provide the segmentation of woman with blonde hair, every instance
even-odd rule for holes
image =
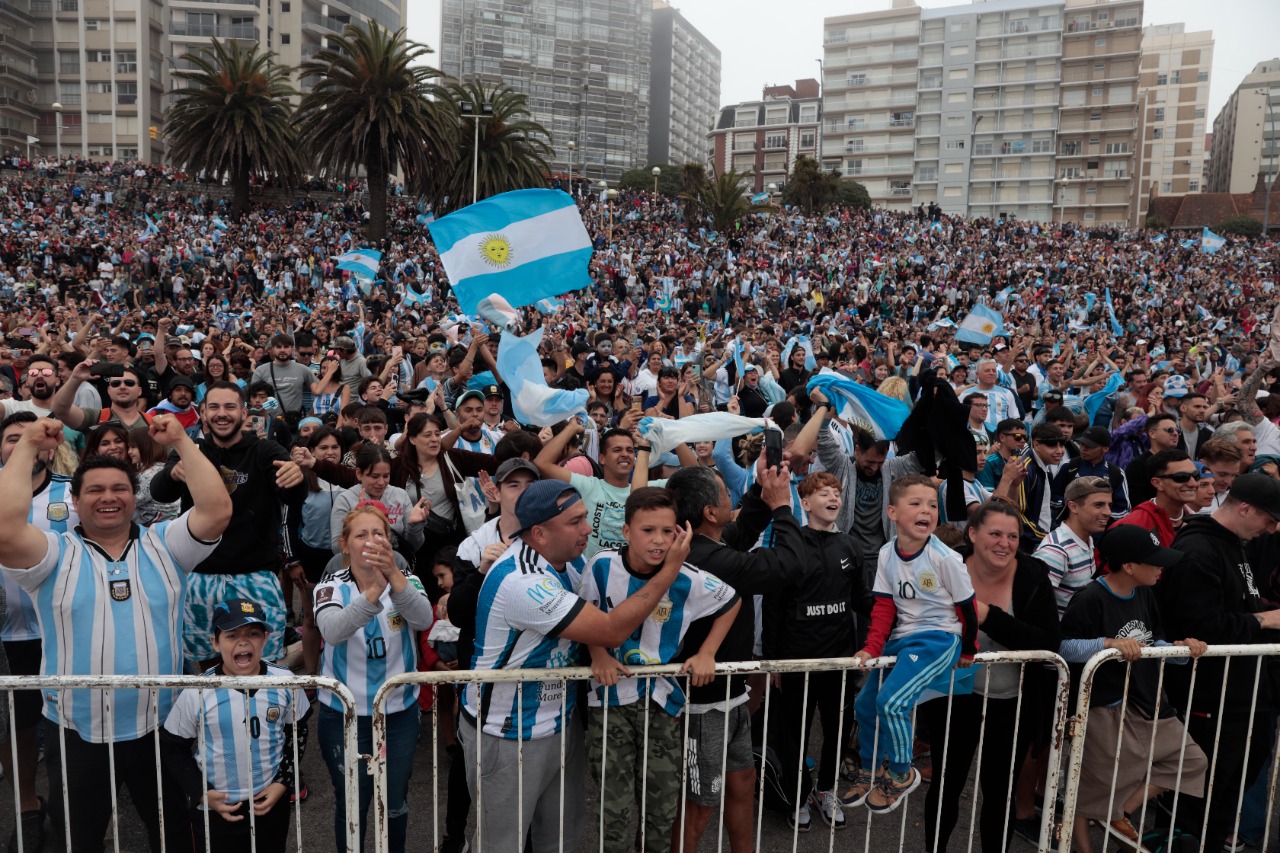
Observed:
[[[882,381],[876,389],[880,394],[899,400],[910,405],[911,402],[908,395],[908,384],[905,378],[895,376],[890,376]]]
[[[343,567],[314,588],[314,619],[325,644],[319,673],[348,685],[355,698],[359,755],[372,755],[373,697],[388,679],[417,669],[416,631],[427,631],[433,622],[432,608],[421,582],[406,570],[398,569],[392,547],[391,526],[381,502],[365,499],[343,517],[338,541]],[[405,851],[408,820],[407,790],[419,733],[418,685],[407,685],[390,693],[385,699],[387,792],[386,804],[389,828],[389,850],[396,853]],[[335,792],[334,829],[338,851],[345,850],[344,705],[330,690],[319,689],[317,735]],[[364,767],[358,770],[360,843],[363,849],[373,785]]]

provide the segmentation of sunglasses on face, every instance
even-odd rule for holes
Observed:
[[[108,382],[109,386],[113,388],[124,387],[131,388],[137,386],[137,381],[133,379],[113,379]]]
[[[1017,441],[1025,441],[1027,437],[1025,433],[1000,433],[1001,437],[1008,437],[1012,438]]]
[[[54,369],[50,368],[33,368],[27,371],[27,375],[31,377],[37,377],[42,376],[47,377],[51,377],[55,375]]]
[[[1198,478],[1198,474],[1194,472],[1178,472],[1173,474],[1155,475],[1157,479],[1168,479],[1178,484],[1185,484]]]

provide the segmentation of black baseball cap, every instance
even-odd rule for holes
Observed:
[[[480,391],[486,399],[492,397],[501,397],[503,396],[499,385],[494,384],[483,385]]]
[[[1268,513],[1275,519],[1280,520],[1280,482],[1265,474],[1257,472],[1236,476],[1228,492],[1228,496]]]
[[[1099,542],[1099,550],[1104,561],[1115,571],[1125,563],[1140,563],[1165,568],[1175,565],[1183,558],[1183,553],[1162,546],[1156,533],[1134,524],[1119,524],[1112,527],[1104,534]]]
[[[215,605],[212,622],[212,629],[216,632],[222,632],[242,627],[251,624],[260,624],[269,632],[270,626],[260,605],[247,599],[233,598]]]
[[[1080,445],[1087,448],[1110,447],[1112,441],[1110,432],[1106,428],[1097,426],[1087,428],[1077,440]]]

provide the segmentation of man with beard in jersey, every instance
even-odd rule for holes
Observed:
[[[273,440],[259,438],[254,430],[245,430],[246,410],[243,390],[231,382],[215,382],[208,387],[204,403],[209,434],[197,442],[203,453],[220,471],[233,503],[232,522],[217,548],[195,568],[190,580],[185,607],[183,653],[188,662],[199,662],[201,672],[216,662],[217,655],[206,627],[212,622],[214,606],[233,597],[258,602],[271,622],[264,658],[273,662],[282,658],[286,611],[277,571],[279,547],[281,504],[297,505],[306,499],[307,490],[300,467],[290,459],[288,451]],[[181,501],[183,512],[192,506],[192,497],[186,484],[182,461],[172,455],[166,467],[151,480],[152,499],[163,502]]]
[[[14,702],[17,755],[16,774],[7,727],[0,742],[0,765],[7,779],[16,780],[22,813],[20,829],[23,835],[23,850],[39,850],[44,836],[45,803],[35,792],[38,748],[37,726],[41,717],[41,693],[35,689],[14,692]],[[5,617],[0,636],[12,675],[39,676],[43,642],[34,606],[30,597],[15,580],[6,574],[3,578],[5,598]],[[63,533],[74,528],[79,520],[70,498],[70,478],[53,474],[49,468],[53,452],[41,452],[32,468],[32,506],[27,522],[45,531]],[[0,425],[0,464],[6,464],[28,425],[39,418],[33,411],[18,411],[7,416]],[[11,840],[9,847],[16,849],[17,840]]]

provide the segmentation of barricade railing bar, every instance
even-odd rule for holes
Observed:
[[[1222,743],[1229,679],[1233,664],[1252,670],[1252,696],[1245,719],[1244,756],[1250,755],[1259,715],[1269,710],[1258,708],[1259,688],[1267,674],[1263,668],[1265,659],[1280,656],[1280,644],[1253,644],[1249,645],[1212,645],[1197,659],[1186,646],[1167,645],[1143,647],[1138,661],[1158,660],[1158,674],[1149,743],[1142,786],[1145,793],[1151,790],[1157,729],[1172,712],[1178,714],[1172,719],[1186,719],[1200,679],[1200,662],[1206,658],[1224,658],[1220,686],[1208,685],[1209,696],[1217,695],[1216,712],[1197,715],[1217,719],[1213,727],[1213,754],[1205,774],[1203,797],[1193,798],[1207,804],[1214,799],[1214,787],[1227,785],[1228,804],[1233,803],[1230,835],[1239,837],[1245,793],[1254,781],[1242,772],[1239,778],[1219,778],[1218,769]],[[1069,725],[1070,748],[1066,771],[1061,827],[1058,838],[1058,853],[1071,853],[1080,796],[1095,680],[1102,666],[1114,661],[1125,665],[1124,690],[1119,705],[1120,720],[1146,716],[1131,707],[1132,662],[1125,662],[1119,649],[1107,649],[1091,657],[1081,669],[1076,709]],[[1204,757],[1186,725],[1179,722],[1181,742],[1178,747],[1176,785],[1166,792],[1162,810],[1168,815],[1157,817],[1156,831],[1168,850],[1178,824],[1178,815],[1193,795],[1183,793],[1184,774],[1190,760]],[[1260,850],[1270,850],[1279,762],[1273,760],[1268,770],[1266,809]],[[1107,801],[1114,810],[1118,797],[1122,803],[1124,791],[1117,790],[1124,734],[1121,728],[1111,759],[1111,783]],[[1190,667],[1186,692],[1169,688],[1165,666],[1171,662]],[[1131,815],[1140,837],[1145,833],[1149,818],[1159,806],[1145,797],[1139,810]],[[1198,840],[1200,852],[1205,850],[1213,806],[1205,806],[1203,817],[1189,834]],[[1134,848],[1105,821],[1099,820],[1103,833],[1103,853],[1113,839],[1120,851]],[[1227,730],[1229,737],[1238,737],[1239,732]],[[1162,707],[1165,696],[1172,708]],[[1253,658],[1251,662],[1236,659]]]
[[[591,679],[591,669],[584,667],[562,667],[533,670],[407,672],[384,683],[373,700],[373,755],[383,757],[387,754],[387,716],[384,711],[387,698],[409,683],[428,686],[437,692],[430,717],[431,723],[424,735],[431,738],[432,801],[431,842],[424,849],[437,848],[441,841],[442,790],[439,749],[440,713],[439,689],[467,685],[527,685],[535,682],[559,687],[560,713],[566,712],[570,685]],[[1055,653],[1044,651],[979,653],[976,681],[981,686],[994,664],[1016,665],[1018,691],[1012,731],[987,731],[987,698],[982,696],[979,729],[976,779],[983,773],[981,744],[985,739],[1012,738],[1014,746],[1020,744],[1018,722],[1021,718],[1023,681],[1030,667],[1051,672],[1055,684],[1044,744],[1050,770],[1044,778],[1044,803],[1039,826],[1039,850],[1051,850],[1056,832],[1055,814],[1069,709],[1070,679],[1065,661]],[[853,685],[848,676],[882,677],[896,662],[894,657],[881,657],[860,666],[851,658],[736,662],[716,664],[716,675],[745,676],[753,681],[752,696],[766,733],[770,730],[770,717],[784,714],[775,707],[781,694],[773,680],[781,675],[803,675],[800,727],[806,733],[815,721],[809,711],[810,680],[816,673],[846,673],[839,683],[838,725],[822,728],[835,731],[837,762],[851,739]],[[639,850],[646,850],[645,826],[651,800],[647,789],[650,727],[654,716],[665,712],[655,706],[645,690],[643,711],[637,710],[643,729],[643,751],[625,771],[633,774],[638,801],[632,805],[632,815],[639,819]],[[681,744],[679,764],[678,842],[669,849],[685,853],[686,801],[691,761],[689,751],[691,713],[680,713]],[[566,825],[564,791],[570,726],[582,730],[577,721],[563,725],[558,735],[560,766],[559,853],[576,853],[577,829]],[[387,780],[385,760],[376,760],[373,766],[377,851],[387,853],[389,828],[385,805]],[[523,789],[527,740],[523,740],[521,720],[516,722],[516,803],[502,802],[502,807],[518,826],[525,826]],[[486,795],[481,764],[482,748],[475,749],[475,787],[471,818],[476,826],[471,848],[479,853],[495,848],[484,843],[484,823],[478,819]],[[652,686],[658,678],[674,678],[688,697],[689,679],[677,664],[628,667],[634,677]],[[584,769],[598,773],[602,790],[609,761],[608,726],[620,708],[592,707],[588,713],[601,714],[604,732],[597,761],[583,762]],[[755,785],[751,833],[753,838],[744,840],[753,849],[762,849],[766,774],[759,773]],[[897,825],[895,849],[919,848],[919,839],[909,838],[908,808],[901,808],[901,815],[876,816],[880,828]],[[1023,756],[1010,747],[1011,765],[987,771],[1008,779],[1004,809],[1004,837],[1009,839],[1009,826],[1013,817],[1012,762],[1021,762]],[[628,832],[628,827],[608,827],[602,791],[594,804],[599,814],[583,817],[582,823],[600,831],[598,850],[605,851],[605,830]],[[718,797],[716,851],[726,850],[726,813],[730,798],[727,791]],[[723,715],[718,780],[728,780],[729,714]],[[873,835],[870,812],[862,841],[864,850],[889,849],[882,834]],[[946,726],[949,733],[957,670],[953,670],[949,692],[935,698],[946,698]],[[973,849],[977,825],[977,796],[973,796],[967,849]],[[814,825],[829,832],[825,847],[831,853],[835,848],[835,828],[814,816]],[[944,765],[952,737],[934,733]],[[799,799],[799,783],[807,749],[801,749],[793,802]],[[791,850],[799,849],[799,822],[789,832]],[[931,784],[939,787],[939,811],[947,781],[935,775]],[[732,691],[729,678],[724,680],[726,708]],[[422,840],[422,829],[414,827],[411,837]],[[835,794],[845,786],[837,773]],[[765,734],[760,752],[768,750],[769,736]],[[482,741],[483,724],[476,725],[476,737]],[[922,789],[916,796],[923,803],[926,794]],[[878,721],[873,737],[880,738]]]
[[[39,691],[43,696],[55,692],[61,708],[64,691],[78,690],[102,691],[103,720],[107,731],[114,731],[117,690],[145,691],[149,694],[150,714],[156,725],[141,739],[149,739],[154,743],[157,793],[163,791],[161,745],[160,693],[172,690],[174,695],[187,688],[202,691],[223,688],[247,691],[269,689],[302,690],[324,688],[332,692],[344,706],[345,784],[347,850],[358,850],[357,787],[360,756],[357,749],[355,698],[347,686],[330,677],[257,675],[251,676],[182,675],[178,676],[128,676],[104,675],[98,676],[0,676],[0,694],[5,694],[9,717],[8,746],[15,770],[18,766],[18,738],[15,691]],[[63,825],[60,829],[70,840],[72,819],[68,783],[66,725],[58,727]],[[107,751],[111,797],[111,849],[119,853],[121,848],[115,749]],[[210,768],[205,765],[205,705],[201,702],[197,743],[204,789],[209,789]],[[252,767],[247,751],[249,739],[254,737],[251,715],[243,714],[245,752],[235,756],[246,767]],[[247,808],[252,850],[273,853],[258,845],[255,810]],[[301,809],[292,809],[297,850],[309,849],[303,842]],[[291,749],[296,783],[301,772],[298,742],[298,727],[294,725]],[[157,796],[161,851],[166,850],[164,797]],[[203,809],[205,853],[217,853],[209,832],[210,810]],[[17,822],[22,814],[22,793],[16,778],[11,780]],[[18,853],[28,853],[21,830],[16,835]]]

